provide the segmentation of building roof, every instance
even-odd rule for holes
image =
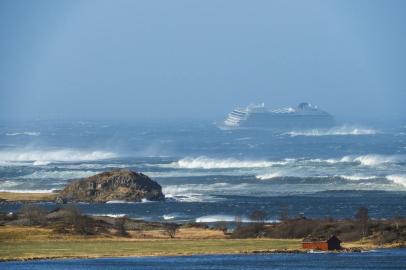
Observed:
[[[302,242],[327,242],[333,240],[341,242],[341,240],[334,235],[332,235],[326,236],[328,235],[320,236],[321,235],[316,236],[312,235],[308,235],[308,236],[304,238]]]

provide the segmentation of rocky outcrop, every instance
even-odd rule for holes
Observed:
[[[63,202],[104,202],[118,200],[138,202],[144,199],[154,201],[163,200],[164,198],[161,186],[144,174],[126,170],[114,170],[116,171],[105,172],[86,178],[75,181],[64,188],[60,193],[56,201],[60,203]]]

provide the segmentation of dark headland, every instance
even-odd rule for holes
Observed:
[[[115,171],[105,172],[99,174],[75,181],[64,188],[58,195],[57,200],[61,202],[104,202],[117,200],[118,201],[141,202],[139,201],[146,200],[155,201],[164,200],[164,196],[162,192],[162,187],[156,182],[144,174],[128,170],[113,170]]]

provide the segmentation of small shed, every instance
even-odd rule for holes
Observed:
[[[329,237],[319,237],[309,236],[304,239],[302,243],[302,248],[306,249],[321,250],[327,251],[328,250],[338,250],[342,249],[341,244],[341,240],[340,240],[334,235],[333,235]]]

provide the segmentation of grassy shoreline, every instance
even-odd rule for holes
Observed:
[[[369,250],[379,248],[391,248],[402,247],[405,242],[406,223],[404,219],[368,221],[370,233],[364,238],[360,238],[359,221],[351,220],[331,220],[297,218],[287,220],[277,224],[263,224],[261,238],[253,238],[259,235],[256,231],[259,227],[254,224],[244,225],[235,230],[232,235],[226,233],[223,227],[210,228],[203,224],[178,224],[163,222],[153,222],[101,216],[89,216],[83,215],[74,208],[63,207],[51,212],[34,205],[30,202],[53,201],[58,193],[22,193],[0,192],[0,202],[6,203],[15,202],[28,203],[22,212],[15,214],[2,213],[2,219],[0,225],[0,261],[44,259],[121,257],[160,256],[182,256],[204,254],[242,254],[253,253],[308,252],[301,247],[302,238],[310,234],[320,235],[329,234],[342,235],[344,251]],[[177,226],[176,235],[170,235],[168,229],[170,224]],[[123,228],[124,234],[120,233]]]
[[[0,226],[0,261],[36,260],[43,259],[60,259],[75,258],[80,259],[114,257],[136,257],[159,256],[179,256],[221,254],[242,254],[265,253],[291,253],[308,252],[300,247],[302,239],[277,239],[265,238],[231,239],[226,237],[218,238],[211,230],[183,229],[174,239],[164,238],[156,238],[155,233],[148,238],[132,238],[113,236],[87,236],[54,234],[50,229],[36,227]],[[373,245],[370,241],[345,243],[343,247],[355,250],[369,250],[377,248],[397,247],[393,245],[381,246]]]

